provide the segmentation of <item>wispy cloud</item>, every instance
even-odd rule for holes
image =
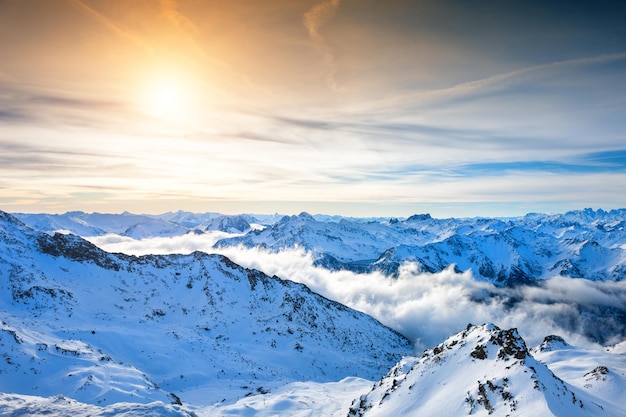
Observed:
[[[22,112],[11,109],[0,109],[0,120],[4,122],[26,122],[32,119]]]
[[[108,96],[99,96],[89,93],[77,91],[62,91],[49,87],[44,87],[10,81],[0,81],[0,121],[13,122],[16,126],[20,123],[22,127],[33,128],[38,126],[65,125],[71,125],[84,128],[88,127],[110,129],[119,124],[125,118],[119,116],[137,115],[127,102]]]
[[[340,4],[340,0],[328,0],[317,4],[307,11],[303,17],[303,23],[308,31],[309,37],[318,53],[323,57],[323,61],[325,68],[325,79],[328,86],[335,92],[341,92],[345,91],[339,84],[336,79],[337,68],[335,55],[333,50],[324,37],[320,32],[321,28],[329,22],[335,15]]]
[[[21,143],[7,139],[0,139],[0,146],[3,151],[0,158],[2,168],[29,170],[34,167],[52,173],[47,167],[55,166],[59,169],[65,170],[70,169],[74,166],[85,166],[84,160],[101,160],[111,158],[119,159],[120,155],[112,151],[108,151],[98,152],[94,149],[84,150],[65,148],[59,148],[48,145]],[[74,160],[74,164],[68,163]],[[43,166],[36,166],[41,163]]]
[[[86,13],[101,24],[109,29],[121,37],[127,39],[147,52],[153,57],[158,57],[153,47],[140,37],[130,31],[115,23],[114,21],[90,6],[81,0],[67,0]]]
[[[596,166],[604,167],[612,169],[625,170],[626,168],[626,149],[621,149],[619,150],[600,152],[596,152],[585,155],[581,158]]]
[[[164,15],[172,22],[183,30],[188,31],[194,33],[198,31],[198,29],[196,25],[182,13],[179,10],[179,5],[178,0],[161,0],[161,5]]]
[[[566,157],[563,161],[537,160],[512,161],[504,162],[493,162],[467,165],[457,167],[457,170],[465,175],[479,176],[486,175],[490,176],[499,175],[506,173],[539,172],[561,174],[575,174],[608,173],[626,172],[626,150],[617,150],[579,155],[572,157]]]
[[[443,88],[408,93],[369,103],[371,110],[380,111],[396,111],[400,108],[407,109],[417,105],[432,104],[439,101],[482,94],[486,92],[509,87],[511,83],[522,81],[524,76],[538,75],[543,71],[549,71],[568,67],[587,66],[626,60],[626,51],[617,53],[572,59],[530,66],[507,72],[493,75],[488,77],[466,82]]]

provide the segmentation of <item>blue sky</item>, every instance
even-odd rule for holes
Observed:
[[[610,209],[626,206],[626,6],[618,2],[374,1],[365,0],[293,1],[136,1],[132,8],[122,0],[11,0],[0,2],[0,209],[11,212],[122,211],[157,213],[172,210],[239,212],[301,212],[356,215],[406,216],[426,210],[436,216],[506,216],[542,211],[557,212],[586,207]]]

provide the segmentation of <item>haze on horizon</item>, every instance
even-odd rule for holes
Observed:
[[[323,212],[328,214],[405,216],[426,210],[437,216],[518,215],[533,211],[563,211],[588,207],[609,209],[626,206],[626,4],[618,2],[462,1],[282,0],[252,1],[172,0],[103,1],[89,0],[4,0],[0,6],[0,209],[11,212],[62,212],[71,210],[152,213],[174,210],[236,212]]]

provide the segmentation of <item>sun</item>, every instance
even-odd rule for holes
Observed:
[[[184,77],[169,74],[165,75],[155,76],[145,80],[140,96],[140,108],[142,112],[152,118],[167,122],[181,122],[189,119],[194,110],[193,95],[188,82]]]
[[[170,83],[163,83],[155,86],[151,100],[153,101],[152,106],[155,113],[162,114],[164,115],[172,112],[176,112],[184,103],[183,96],[180,86]]]

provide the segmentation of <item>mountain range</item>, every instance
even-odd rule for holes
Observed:
[[[242,236],[222,239],[215,244],[219,247],[237,245],[267,248],[276,251],[296,246],[312,252],[320,265],[333,270],[345,269],[360,272],[378,270],[388,274],[397,274],[400,266],[406,262],[416,263],[422,271],[439,272],[454,264],[456,271],[471,270],[476,278],[500,285],[513,285],[547,278],[556,275],[606,281],[620,281],[626,278],[626,235],[625,224],[626,210],[616,210],[611,212],[586,210],[558,215],[531,215],[515,218],[434,219],[429,215],[415,215],[403,220],[392,219],[386,222],[371,222],[361,223],[349,220],[334,222],[318,221],[306,213],[287,217],[262,230],[253,230]]]
[[[425,272],[439,272],[453,265],[456,271],[470,270],[477,279],[504,286],[543,280],[556,275],[600,281],[623,281],[626,277],[626,210],[599,210],[586,209],[562,214],[529,214],[525,216],[508,218],[459,218],[437,219],[427,214],[416,214],[405,219],[387,218],[356,219],[333,216],[312,216],[305,212],[297,216],[219,215],[214,213],[196,214],[181,212],[161,215],[107,214],[71,212],[60,215],[40,214],[15,214],[19,219],[35,229],[49,233],[63,231],[82,236],[97,236],[110,233],[139,239],[160,236],[174,236],[218,230],[235,234],[217,241],[216,247],[238,246],[255,247],[276,251],[297,247],[313,253],[317,265],[333,270],[350,270],[358,273],[376,271],[396,276],[403,263],[412,262]]]
[[[435,219],[425,213],[404,219],[358,219],[333,216],[272,216],[171,213],[156,215],[67,213],[62,215],[0,213],[0,415],[7,415],[258,416],[413,416],[468,415],[625,416],[626,342],[600,349],[573,346],[557,335],[548,335],[540,345],[530,349],[515,328],[501,329],[494,324],[470,325],[424,353],[415,351],[410,340],[369,316],[321,296],[301,284],[238,265],[223,255],[202,253],[136,256],[107,252],[80,237],[118,235],[136,239],[163,238],[219,231],[229,236],[216,242],[216,247],[240,246],[275,251],[297,248],[310,252],[319,267],[357,272],[379,271],[394,277],[407,261],[432,274],[450,267],[471,271],[476,280],[492,283],[504,291],[550,279],[551,275],[619,283],[624,280],[626,241],[624,229],[625,210],[582,210],[559,215],[533,214],[515,218]]]

